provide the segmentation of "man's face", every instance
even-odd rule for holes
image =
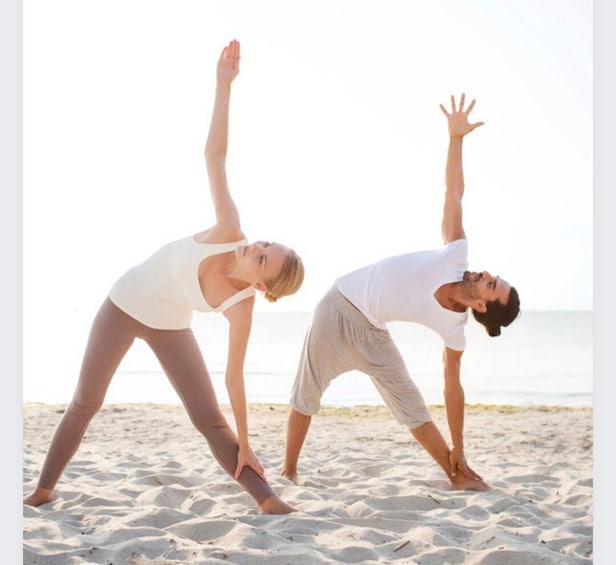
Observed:
[[[511,285],[505,280],[493,275],[486,271],[480,272],[475,272],[465,271],[463,278],[464,287],[472,298],[482,300],[485,302],[499,301],[504,305],[508,301]]]

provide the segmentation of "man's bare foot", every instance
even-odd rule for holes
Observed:
[[[42,488],[37,486],[33,493],[23,499],[23,503],[27,505],[34,506],[39,506],[46,503],[50,500],[53,489],[48,489]]]
[[[459,472],[457,477],[450,477],[451,485],[449,490],[460,490],[483,491],[487,491],[491,489],[483,480],[479,479],[472,479],[466,476]]]
[[[284,470],[281,473],[281,477],[288,480],[292,482],[296,485],[299,485],[297,471],[286,471],[286,469],[282,469]]]
[[[286,514],[294,512],[297,512],[297,510],[283,501],[276,495],[274,494],[261,503],[258,507],[261,512],[269,514]]]

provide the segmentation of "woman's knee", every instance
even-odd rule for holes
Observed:
[[[99,411],[102,406],[104,399],[85,399],[76,395],[72,400],[67,408],[67,414],[77,418],[91,418]]]
[[[213,411],[209,410],[190,410],[189,408],[188,412],[191,420],[196,429],[206,437],[213,433],[229,428],[227,421],[221,411],[217,410]]]

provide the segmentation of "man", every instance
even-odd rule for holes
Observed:
[[[442,224],[443,247],[437,250],[415,252],[388,258],[340,277],[318,305],[306,337],[290,403],[285,459],[282,476],[298,483],[297,461],[313,415],[319,411],[322,394],[333,379],[344,372],[357,369],[369,375],[395,418],[401,424],[407,426],[414,437],[443,469],[450,481],[452,489],[485,490],[490,487],[467,464],[464,452],[464,392],[460,382],[461,359],[465,345],[464,327],[467,321],[467,309],[471,309],[476,320],[483,324],[490,336],[500,335],[501,326],[508,326],[519,314],[518,292],[506,281],[487,272],[468,272],[467,267],[467,243],[462,223],[462,199],[464,191],[462,160],[463,138],[484,122],[469,123],[468,116],[475,104],[475,99],[464,109],[466,95],[462,94],[457,108],[455,98],[451,96],[451,112],[440,106],[448,121],[449,143],[446,166],[446,190]],[[451,449],[433,422],[420,392],[411,379],[401,356],[386,327],[390,321],[407,321],[423,324],[437,332],[443,340],[444,389],[445,403],[452,444]]]

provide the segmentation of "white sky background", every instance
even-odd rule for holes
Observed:
[[[301,292],[272,305],[260,298],[258,309],[311,310],[336,276],[389,255],[439,246],[447,135],[446,121],[437,105],[462,92],[478,100],[470,119],[487,123],[465,139],[465,227],[470,246],[470,268],[499,274],[518,287],[524,309],[592,309],[592,2],[562,0],[503,2],[318,1],[108,1],[24,1],[24,352],[55,363],[75,346],[79,358],[93,316],[116,278],[163,244],[210,226],[213,216],[202,153],[213,103],[216,61],[223,46],[234,37],[242,43],[241,70],[232,91],[228,169],[230,184],[249,239],[274,239],[295,248],[303,257],[308,272]]]

